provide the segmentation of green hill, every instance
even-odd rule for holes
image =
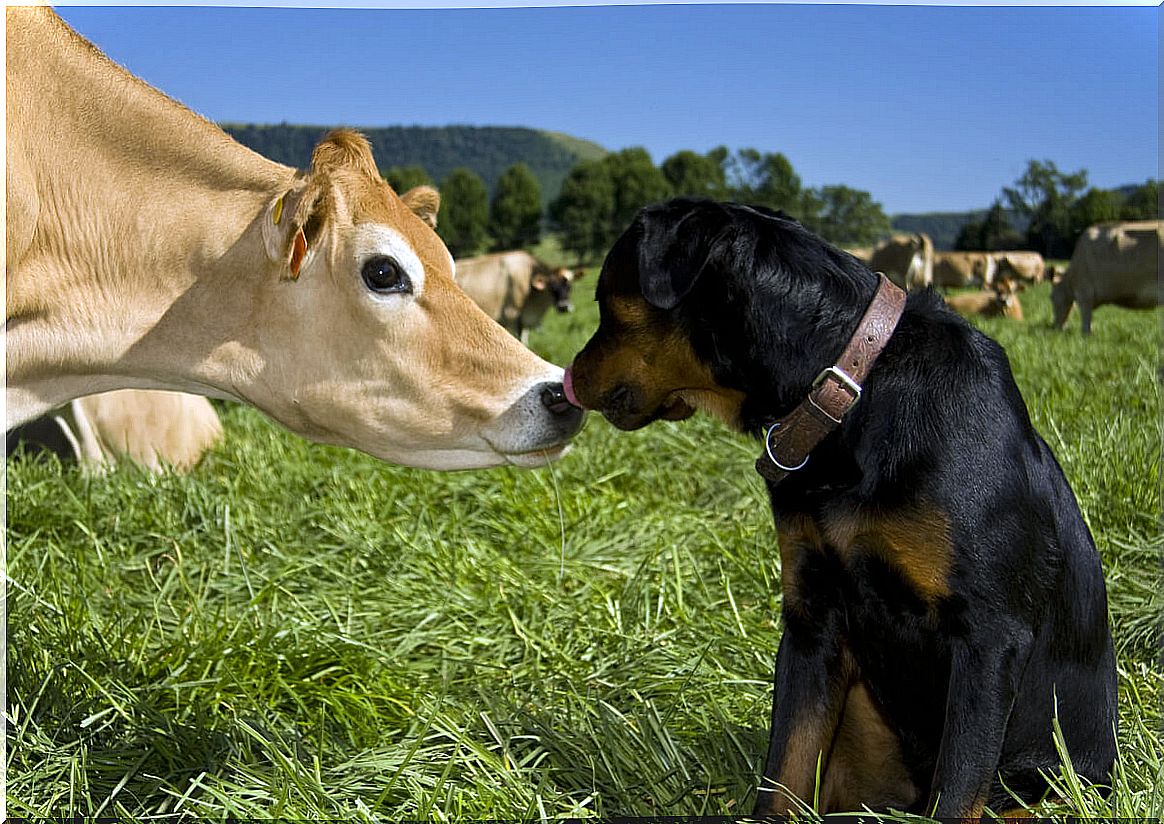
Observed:
[[[608,152],[597,144],[561,133],[518,127],[447,126],[443,127],[395,126],[359,129],[371,142],[374,155],[382,170],[393,166],[420,165],[438,185],[456,167],[467,166],[482,178],[491,193],[497,181],[506,168],[519,161],[529,165],[541,185],[543,203],[547,203],[556,196],[569,170],[579,161],[600,158]],[[330,127],[283,124],[267,125],[226,123],[221,126],[238,141],[272,160],[299,168],[309,166],[312,148]]]

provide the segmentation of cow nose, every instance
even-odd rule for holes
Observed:
[[[547,383],[542,386],[540,397],[542,404],[547,410],[556,415],[562,415],[578,410],[568,400],[562,383]]]

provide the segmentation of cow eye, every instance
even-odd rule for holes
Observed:
[[[412,285],[410,279],[396,260],[386,256],[374,256],[364,262],[361,273],[365,285],[373,292],[384,294],[412,292]]]

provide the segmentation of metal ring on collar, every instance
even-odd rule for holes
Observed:
[[[803,468],[809,460],[809,456],[805,456],[804,460],[797,466],[791,467],[783,465],[773,454],[770,442],[771,434],[780,426],[780,422],[775,422],[769,426],[765,436],[765,448],[767,455],[774,465],[781,470],[787,472],[794,472]]]

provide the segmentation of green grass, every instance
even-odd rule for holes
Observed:
[[[756,446],[704,418],[623,434],[592,417],[569,457],[547,470],[439,474],[389,467],[352,452],[309,445],[241,407],[225,411],[227,439],[190,477],[151,477],[127,468],[95,480],[52,461],[11,460],[7,473],[8,683],[7,799],[9,815],[114,815],[141,819],[244,816],[368,820],[745,813],[749,810],[767,737],[771,669],[779,637],[779,566],[770,514],[752,463]],[[1049,286],[1023,294],[1028,322],[984,321],[981,326],[1005,345],[1035,422],[1062,461],[1104,558],[1119,658],[1121,708],[1120,755],[1114,793],[1106,799],[1063,769],[1059,813],[1083,816],[1161,816],[1164,769],[1160,739],[1164,668],[1161,662],[1160,393],[1157,377],[1162,313],[1100,309],[1087,341],[1074,318],[1065,334],[1048,331]],[[597,324],[592,285],[582,282],[574,315],[549,317],[531,345],[555,362],[566,363]]]

